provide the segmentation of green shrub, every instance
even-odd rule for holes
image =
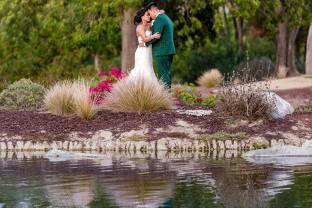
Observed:
[[[240,76],[244,75],[243,79],[250,81],[261,81],[265,80],[274,76],[274,72],[275,68],[274,69],[274,64],[269,58],[265,57],[261,57],[259,58],[255,58],[249,61],[246,61],[239,64],[236,69],[235,72],[234,77],[235,75],[238,80],[240,80],[243,78]]]
[[[246,60],[247,52],[250,60],[255,58],[266,57],[271,60],[274,60],[275,49],[274,45],[275,45],[274,41],[270,40],[267,38],[258,38],[248,37],[246,41],[246,51],[241,54],[238,52],[236,43],[234,39],[230,37],[222,37],[212,41],[207,40],[202,43],[200,47],[186,46],[178,52],[174,59],[172,67],[174,78],[181,82],[193,83],[196,79],[208,69],[211,68],[218,68],[223,75],[231,73],[238,65]]]
[[[42,86],[38,84],[32,82],[31,80],[27,79],[22,79],[16,82],[15,82],[7,87],[7,89],[3,90],[0,95],[0,106],[5,108],[14,109],[35,109],[41,106],[42,105],[45,92],[45,88]]]
[[[205,105],[209,107],[214,107],[217,100],[216,96],[215,95],[211,95],[205,96],[203,95],[202,91],[192,84],[188,86],[176,87],[174,92],[174,96],[184,103],[187,104],[192,104],[190,105],[196,104]]]

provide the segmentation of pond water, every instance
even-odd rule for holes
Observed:
[[[121,153],[82,154],[78,153],[71,154],[61,153],[54,154],[40,153],[2,153],[0,155],[0,207],[97,207],[213,207],[312,207],[312,164],[303,159],[300,165],[300,158],[296,160],[296,165],[290,164],[281,162],[277,163],[274,159],[259,162],[245,160],[239,155],[227,158],[211,154],[164,154],[160,155],[154,153],[149,155]]]

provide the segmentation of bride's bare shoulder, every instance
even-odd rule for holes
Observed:
[[[138,32],[144,30],[144,29],[143,25],[139,24],[138,26],[137,24],[136,31]]]

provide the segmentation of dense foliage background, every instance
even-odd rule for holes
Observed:
[[[35,81],[43,83],[50,83],[61,79],[74,78],[80,76],[91,76],[102,67],[94,66],[98,62],[106,69],[112,66],[121,67],[122,53],[122,36],[128,35],[135,40],[135,34],[122,34],[122,28],[127,26],[124,22],[128,19],[128,27],[132,22],[132,16],[125,16],[127,10],[134,11],[148,1],[140,0],[0,0],[0,89],[8,84],[21,78],[30,78]],[[211,68],[218,68],[224,73],[232,71],[241,63],[263,57],[267,57],[275,66],[275,70],[278,75],[286,67],[285,76],[294,74],[298,72],[304,73],[305,69],[306,50],[309,27],[311,23],[311,14],[312,4],[310,0],[273,0],[269,1],[249,0],[155,0],[173,20],[175,25],[177,52],[173,66],[174,76],[177,81],[184,82],[194,82],[199,75],[204,71]]]

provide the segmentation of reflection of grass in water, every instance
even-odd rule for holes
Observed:
[[[213,188],[209,186],[206,184],[201,184],[197,182],[194,180],[190,181],[192,182],[184,182],[177,184],[176,188],[175,193],[171,200],[171,206],[166,206],[169,207],[197,207],[195,208],[209,207],[213,208],[218,207],[224,207],[215,203],[216,194],[214,193]]]
[[[286,190],[279,194],[275,196],[275,198],[271,200],[270,205],[270,207],[295,207],[308,208],[312,207],[312,175],[307,175],[307,173],[303,174],[295,174],[294,180],[292,185]]]
[[[88,205],[90,208],[113,208],[117,207],[113,202],[112,200],[106,192],[105,194],[105,189],[99,185],[101,184],[96,181],[94,181],[93,186],[93,196],[94,196],[92,200]]]
[[[114,182],[118,181],[118,188],[126,193],[135,199],[139,200],[140,202],[144,203],[148,202],[149,198],[154,195],[160,190],[166,191],[171,184],[170,183],[172,180],[167,176],[161,176],[151,175],[150,173],[142,174],[136,174],[130,173],[132,174],[121,176],[117,176],[118,180],[115,181]],[[105,186],[98,185],[101,183],[93,182],[93,189],[94,197],[92,201],[91,201],[89,205],[92,208],[103,207],[117,207],[113,202],[112,198],[105,191]],[[128,205],[131,206],[131,204]]]
[[[137,196],[140,201],[141,199],[141,202],[148,200],[149,196],[152,196],[155,191],[159,190],[163,190],[165,191],[168,187],[169,182],[170,184],[170,179],[165,176],[154,176],[147,173],[148,174],[144,174],[125,176],[127,180],[122,180],[122,184],[124,184],[124,187],[131,187],[133,188],[129,189],[129,194]]]

